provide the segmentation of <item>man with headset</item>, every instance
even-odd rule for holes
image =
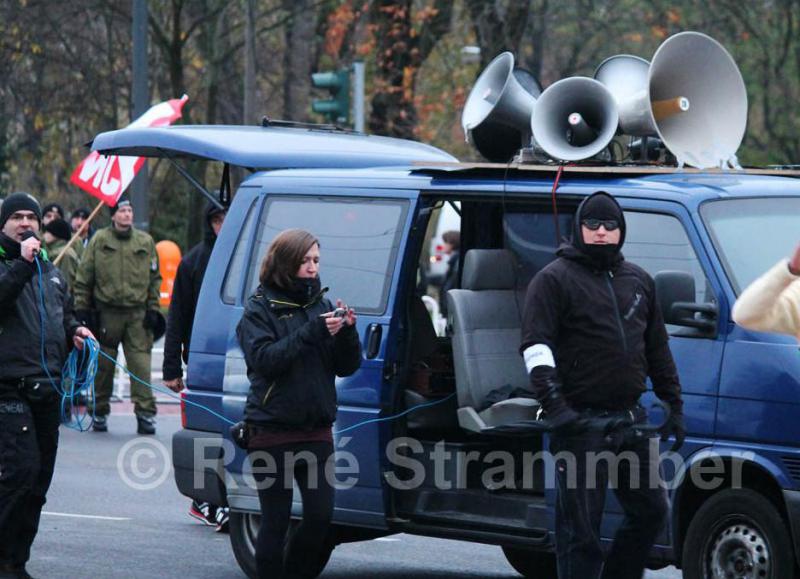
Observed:
[[[86,327],[81,327],[73,315],[72,300],[64,277],[49,261],[35,234],[40,230],[42,214],[38,202],[28,193],[15,193],[7,198],[0,209],[0,357],[0,579],[20,579],[31,578],[25,569],[55,466],[60,418],[60,399],[50,378],[58,384],[70,342],[80,350],[86,338],[95,338]]]

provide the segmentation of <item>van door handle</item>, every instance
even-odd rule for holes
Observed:
[[[368,359],[373,359],[378,355],[382,336],[382,326],[377,323],[373,323],[368,326],[367,346],[366,357]]]

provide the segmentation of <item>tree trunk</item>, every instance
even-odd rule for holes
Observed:
[[[291,15],[289,24],[286,28],[286,38],[284,58],[285,66],[283,115],[285,119],[302,122],[308,121],[310,114],[310,101],[311,81],[310,76],[313,65],[314,45],[317,9],[314,0],[286,0],[285,7]]]

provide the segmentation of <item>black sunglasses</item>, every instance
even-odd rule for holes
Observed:
[[[585,219],[581,221],[581,224],[590,230],[595,231],[599,229],[601,225],[608,231],[613,231],[619,228],[619,221],[612,219],[607,220],[593,219]]]

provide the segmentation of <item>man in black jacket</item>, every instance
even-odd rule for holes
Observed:
[[[48,260],[35,234],[41,226],[41,210],[37,201],[26,193],[16,193],[7,198],[0,209],[0,352],[0,579],[29,579],[25,567],[38,527],[41,512],[54,471],[60,419],[60,399],[47,374],[58,384],[70,341],[81,349],[85,338],[94,338],[87,328],[80,326],[73,315],[71,298],[64,277]],[[45,312],[40,311],[43,299]]]
[[[559,579],[634,578],[642,577],[649,552],[666,518],[668,505],[665,487],[650,483],[658,478],[658,453],[650,452],[650,439],[632,432],[609,435],[582,429],[582,418],[596,416],[635,416],[638,421],[646,421],[646,413],[638,402],[649,374],[657,396],[671,405],[672,415],[661,436],[676,435],[675,451],[682,443],[684,434],[680,386],[652,278],[639,267],[625,260],[620,252],[625,236],[624,214],[614,197],[599,191],[582,202],[575,215],[572,244],[561,245],[557,259],[537,273],[528,288],[523,319],[521,349],[533,389],[554,428],[550,441],[550,452],[557,455],[556,548]],[[600,539],[600,528],[610,468],[617,468],[615,493],[626,514],[605,562]],[[626,451],[626,459],[615,462],[595,460],[601,451],[618,456]],[[628,461],[632,451],[637,460]]]
[[[212,250],[226,215],[225,210],[209,203],[206,212],[205,239],[196,245],[182,258],[177,271],[170,304],[165,337],[163,367],[163,379],[165,385],[177,393],[184,388],[182,363],[188,363],[188,357],[191,333],[200,290]],[[188,514],[206,524],[215,526],[218,531],[226,531],[228,522],[228,508],[193,500]]]

